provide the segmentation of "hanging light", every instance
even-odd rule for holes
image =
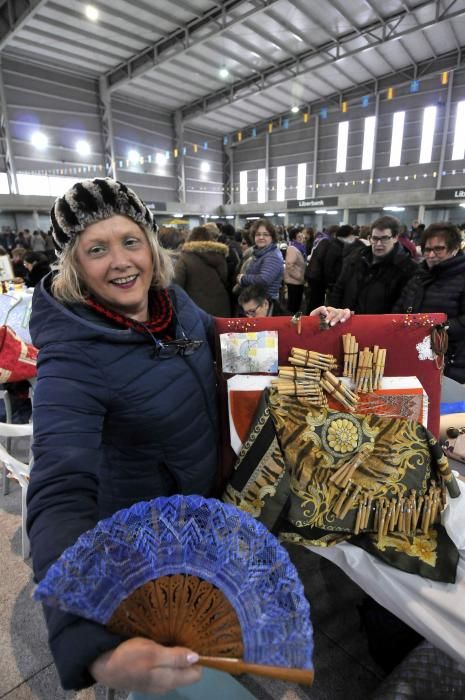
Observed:
[[[44,150],[48,145],[48,137],[43,132],[37,131],[31,135],[31,143],[39,150]]]
[[[133,149],[131,149],[128,153],[128,160],[129,160],[131,164],[138,164],[140,161],[140,155],[138,151]]]
[[[81,139],[76,142],[76,150],[80,156],[86,156],[90,155],[91,151],[91,149],[90,144],[86,141],[82,139]]]
[[[96,22],[98,19],[99,15],[99,11],[95,6],[91,5],[87,5],[85,9],[85,14],[87,18],[91,21]]]

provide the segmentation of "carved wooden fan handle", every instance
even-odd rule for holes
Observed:
[[[199,665],[227,672],[233,675],[238,675],[244,673],[250,673],[290,682],[306,685],[312,685],[314,676],[313,670],[307,669],[291,668],[276,666],[272,666],[261,664],[247,663],[240,659],[223,657],[200,656],[198,663]]]

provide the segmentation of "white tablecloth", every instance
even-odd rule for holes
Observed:
[[[462,493],[460,498],[451,499],[443,515],[443,522],[450,536],[460,551],[460,556],[455,584],[440,583],[395,569],[355,545],[344,543],[329,548],[309,547],[310,550],[330,560],[338,566],[367,593],[379,603],[409,625],[437,647],[463,665],[465,672],[465,483],[459,481]]]

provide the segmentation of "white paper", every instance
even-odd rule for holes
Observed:
[[[222,363],[222,369],[224,373],[239,374],[263,373],[278,374],[278,331],[260,331],[258,332],[232,333],[220,333],[220,339]]]

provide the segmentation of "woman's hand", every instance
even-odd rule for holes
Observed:
[[[177,687],[188,685],[199,681],[201,677],[201,667],[192,665],[198,661],[198,654],[182,647],[165,647],[154,642],[143,638],[134,638],[122,643],[114,649],[99,656],[92,664],[89,670],[94,679],[105,686],[119,690],[161,694],[165,693]]]
[[[324,316],[326,321],[330,326],[334,326],[338,323],[343,323],[349,319],[354,314],[349,308],[342,309],[329,306],[320,306],[310,312],[309,316],[319,316],[320,314]]]

